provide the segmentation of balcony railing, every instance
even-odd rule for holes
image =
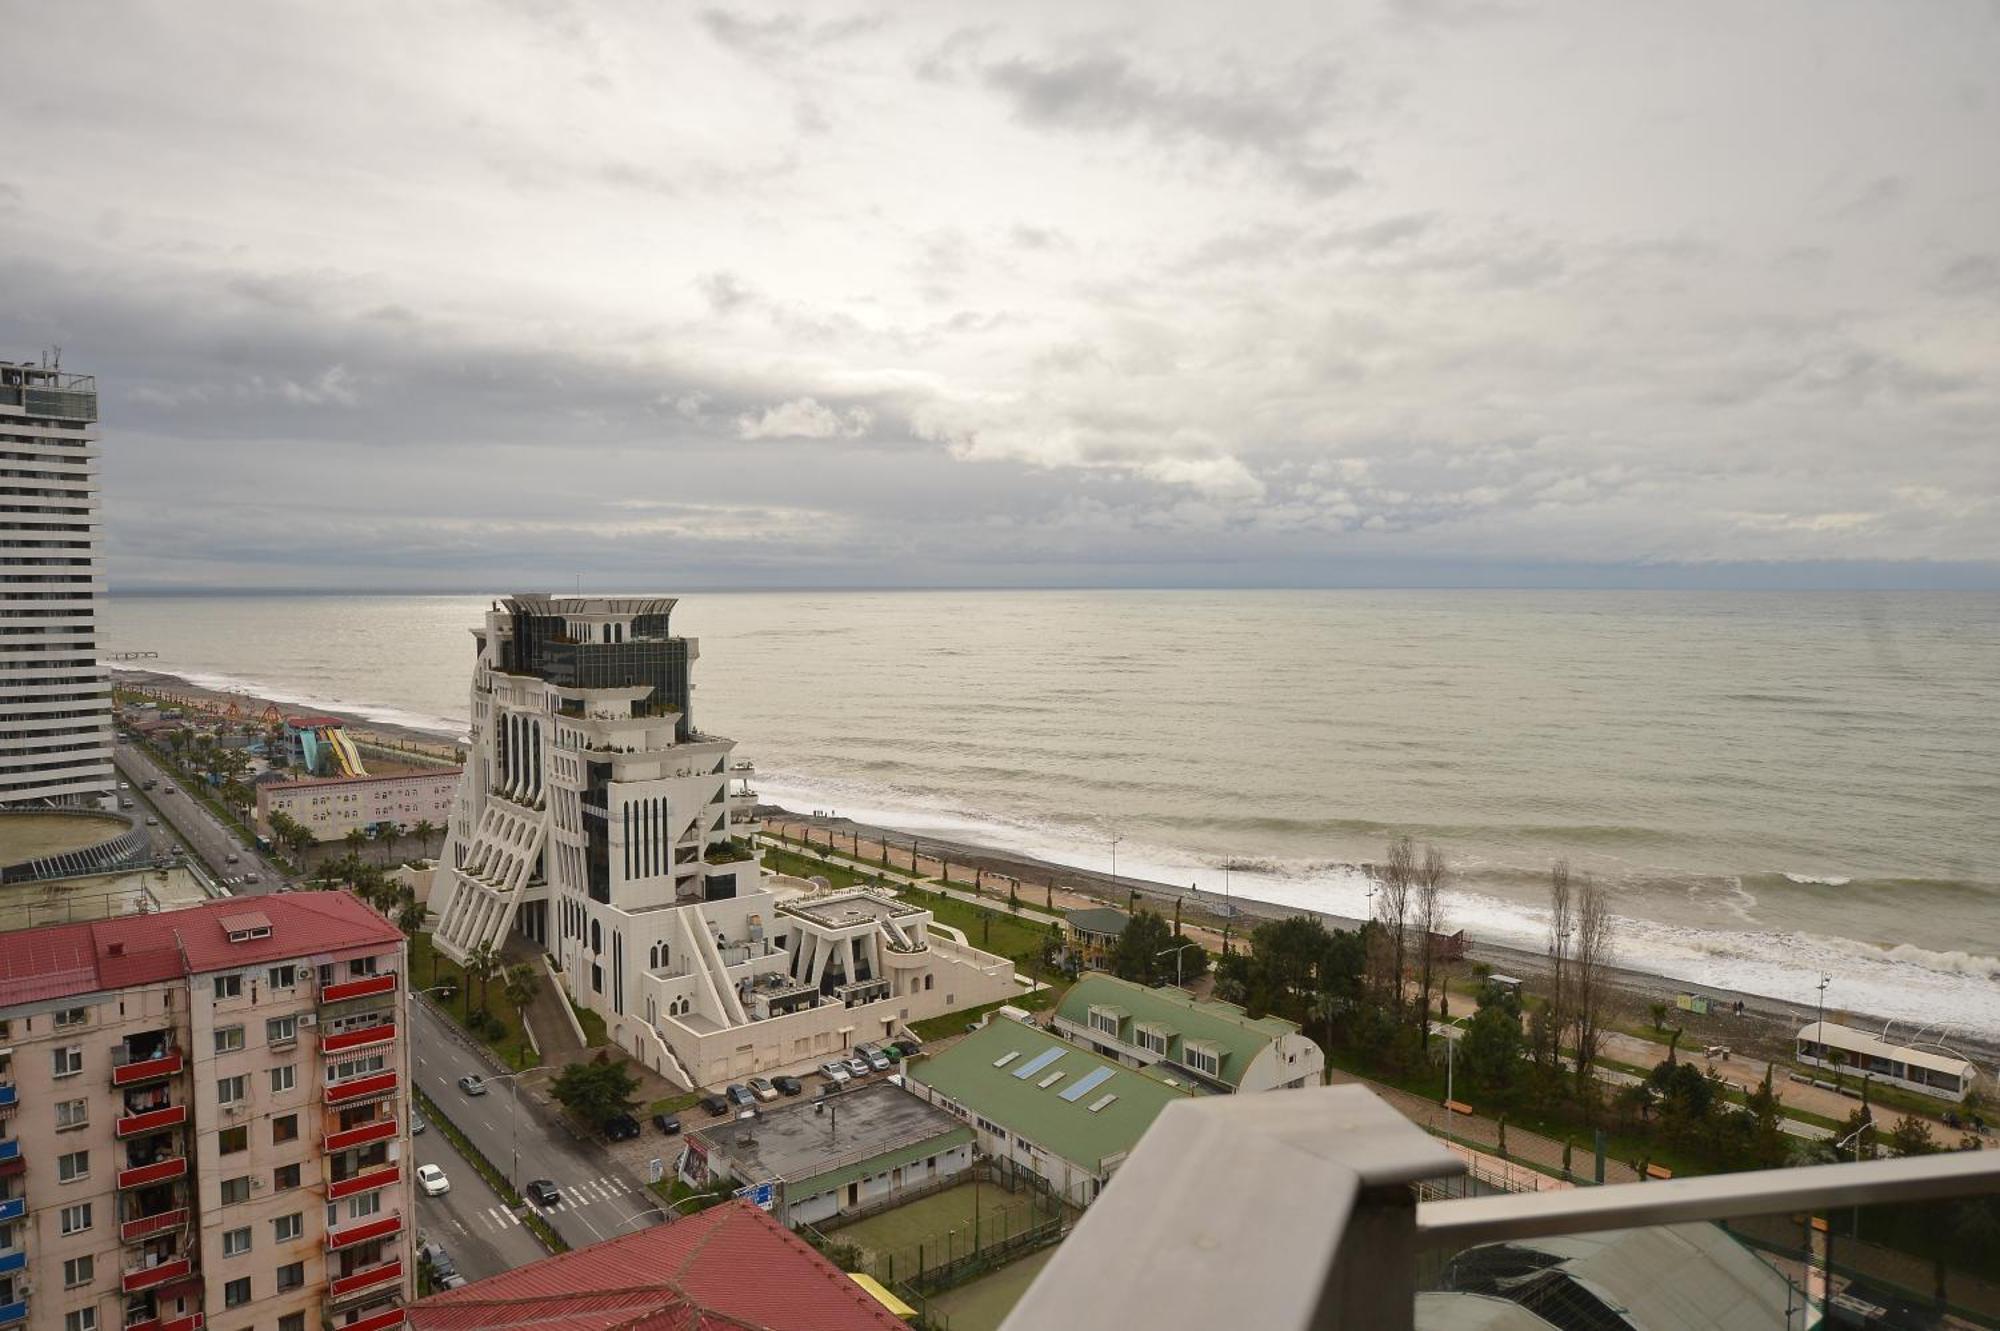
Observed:
[[[116,1118],[114,1127],[115,1135],[122,1138],[179,1126],[187,1121],[188,1110],[186,1105],[172,1105],[125,1115]]]
[[[183,1177],[187,1173],[188,1163],[186,1157],[173,1157],[119,1171],[116,1177],[116,1185],[120,1190],[147,1186]]]
[[[0,1326],[6,1326],[25,1321],[28,1314],[28,1303],[24,1299],[0,1305]]]
[[[388,1238],[400,1232],[402,1228],[402,1220],[398,1213],[328,1231],[326,1238],[327,1249],[336,1251],[372,1240]]]
[[[23,1218],[25,1214],[26,1206],[25,1197],[15,1197],[0,1200],[0,1223]]]
[[[347,1104],[394,1093],[398,1085],[397,1073],[390,1071],[383,1071],[350,1078],[324,1086],[323,1101],[331,1105]]]
[[[401,1174],[400,1164],[392,1163],[367,1169],[345,1179],[331,1182],[327,1186],[327,1197],[331,1200],[342,1199],[391,1185],[400,1180]]]
[[[11,1082],[0,1083],[0,1108],[8,1108],[17,1105],[17,1086]]]
[[[186,1224],[190,1213],[188,1208],[180,1207],[155,1214],[124,1221],[120,1226],[120,1240],[128,1242],[143,1240],[158,1234],[174,1230]]]
[[[18,1138],[0,1139],[0,1163],[20,1159],[20,1143]]]
[[[330,1054],[369,1047],[390,1042],[396,1038],[397,1030],[395,1023],[390,1021],[364,1027],[326,1034],[321,1037],[321,1048],[324,1053]]]
[[[111,1072],[112,1082],[115,1087],[126,1087],[175,1075],[182,1071],[184,1064],[184,1053],[176,1048],[161,1056],[114,1065]]]
[[[360,1295],[389,1284],[400,1282],[404,1270],[400,1259],[380,1263],[345,1276],[333,1278],[329,1283],[329,1294],[332,1299],[339,1300]]]
[[[202,1331],[205,1324],[204,1314],[196,1312],[169,1320],[163,1321],[159,1324],[159,1331]]]
[[[1567,1235],[1795,1215],[1816,1210],[1924,1202],[2000,1191],[2000,1151],[1978,1151],[1697,1177],[1669,1181],[1417,1202],[1415,1184],[1462,1175],[1465,1163],[1362,1087],[1349,1085],[1181,1101],[1169,1106],[1003,1323],[1002,1331],[1028,1331],[1124,1325],[1166,1330],[1248,1325],[1278,1331],[1410,1331],[1417,1322],[1419,1254]],[[1797,1280],[1761,1265],[1778,1316],[1818,1320],[1812,1270]],[[1683,1319],[1647,1322],[1662,1328],[1713,1324]],[[1693,1265],[1680,1278],[1700,1282],[1708,1273]],[[1822,1275],[1816,1293],[1823,1306],[1828,1281]],[[1668,1280],[1667,1273],[1645,1271],[1643,1280]]]
[[[334,1324],[333,1331],[388,1331],[401,1325],[405,1319],[404,1309],[399,1306],[376,1313],[368,1314],[350,1322]]]
[[[178,1257],[125,1270],[122,1282],[122,1291],[129,1294],[155,1288],[188,1275],[192,1269],[192,1260],[186,1257]]]
[[[323,1151],[328,1154],[395,1137],[398,1131],[398,1122],[392,1118],[378,1120],[348,1129],[329,1132],[324,1139]]]
[[[0,1250],[0,1275],[22,1270],[27,1264],[27,1254],[25,1249],[14,1247]]]
[[[397,986],[397,976],[394,971],[330,984],[321,987],[318,1000],[323,1003],[333,1003],[394,992]]]

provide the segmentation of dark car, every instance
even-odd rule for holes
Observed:
[[[746,1107],[755,1104],[756,1098],[754,1094],[747,1086],[740,1084],[732,1084],[726,1089],[726,1094],[729,1104],[739,1107]]]
[[[547,1208],[560,1204],[561,1195],[556,1185],[549,1179],[537,1179],[527,1183],[523,1189],[524,1194],[538,1205]]]
[[[671,1135],[678,1134],[681,1130],[681,1124],[677,1115],[662,1113],[653,1115],[652,1121],[659,1132],[665,1135]]]
[[[723,1095],[711,1092],[703,1095],[699,1103],[701,1108],[707,1113],[713,1116],[725,1115],[729,1113],[731,1108],[730,1103]]]
[[[609,1140],[616,1141],[630,1140],[641,1135],[641,1124],[631,1114],[619,1114],[606,1119],[603,1125],[603,1133]]]
[[[783,1096],[796,1096],[802,1093],[803,1084],[798,1078],[790,1076],[779,1076],[772,1078],[772,1083]]]

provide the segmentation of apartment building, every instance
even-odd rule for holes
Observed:
[[[349,894],[318,892],[215,901],[171,912],[0,933],[0,1328],[60,1331],[382,1331],[399,1326],[412,1285],[412,1196],[402,1171],[410,1153],[401,1097],[408,1080],[403,935]]]
[[[758,830],[751,764],[734,759],[734,741],[699,731],[690,711],[697,641],[669,633],[673,598],[519,595],[495,603],[478,630],[471,696],[471,746],[430,899],[440,951],[459,961],[482,943],[499,948],[512,931],[548,952],[572,1001],[598,1012],[618,1046],[680,1086],[701,1086],[811,1063],[899,1032],[908,1022],[1017,994],[1011,961],[977,950],[918,907],[867,891],[815,893],[810,884],[764,874],[751,838]]]
[[[116,807],[110,677],[96,655],[96,613],[105,591],[99,557],[99,509],[96,442],[97,394],[94,377],[31,364],[0,362],[0,806]]]
[[[314,777],[261,781],[256,786],[256,822],[259,832],[269,833],[271,814],[282,813],[311,831],[320,842],[338,842],[354,829],[369,832],[385,824],[394,824],[406,830],[424,821],[443,827],[451,815],[462,771],[457,767],[355,777],[325,778]]]

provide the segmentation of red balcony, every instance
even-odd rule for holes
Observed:
[[[192,1269],[191,1259],[183,1256],[145,1267],[127,1270],[123,1275],[122,1291],[129,1294],[155,1288],[188,1275]]]
[[[336,1324],[333,1331],[388,1331],[401,1325],[405,1319],[404,1309],[399,1306],[377,1313],[362,1317],[350,1322]]]
[[[112,1068],[112,1082],[115,1087],[127,1087],[178,1074],[184,1069],[184,1054],[176,1048],[160,1058],[129,1062]]]
[[[393,971],[322,986],[318,999],[323,1003],[331,1003],[395,992],[397,985],[397,975]]]
[[[326,1196],[331,1200],[342,1199],[382,1188],[400,1181],[401,1171],[399,1164],[393,1163],[369,1169],[346,1179],[328,1183]]]
[[[186,1105],[172,1105],[165,1107],[123,1115],[115,1119],[115,1135],[121,1138],[179,1126],[187,1122],[188,1110]]]
[[[202,1331],[206,1320],[202,1313],[196,1312],[160,1323],[158,1331]]]
[[[395,1093],[398,1085],[397,1074],[391,1070],[352,1078],[325,1086],[323,1099],[325,1103],[332,1105],[346,1104]]]
[[[402,1222],[400,1215],[393,1215],[329,1231],[326,1236],[328,1250],[338,1250],[371,1240],[387,1238],[401,1232]]]
[[[141,1240],[157,1234],[175,1229],[185,1224],[189,1216],[189,1208],[177,1208],[165,1212],[122,1222],[120,1226],[120,1239],[127,1242]]]
[[[395,1137],[399,1126],[394,1118],[371,1122],[348,1129],[329,1132],[324,1138],[323,1151],[328,1154]]]
[[[397,1034],[395,1022],[382,1022],[371,1026],[323,1035],[321,1042],[322,1052],[328,1054],[369,1047],[392,1042]]]
[[[176,1157],[119,1171],[116,1178],[116,1186],[121,1189],[135,1188],[172,1180],[182,1177],[187,1173],[188,1163],[185,1157]]]
[[[337,1300],[400,1282],[403,1272],[403,1266],[401,1260],[392,1260],[331,1280],[329,1284],[329,1295]]]

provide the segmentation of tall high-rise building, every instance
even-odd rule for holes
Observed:
[[[404,937],[394,926],[346,892],[305,892],[208,902],[181,910],[0,933],[0,1276],[0,1328],[51,1331],[387,1331],[401,1324],[413,1280],[408,1092]]]
[[[918,906],[871,891],[817,892],[810,883],[763,873],[753,836],[759,831],[751,764],[734,759],[735,742],[697,729],[690,704],[696,641],[669,633],[672,598],[518,595],[496,603],[475,635],[471,744],[431,899],[439,950],[459,961],[481,947],[545,950],[572,1000],[601,1014],[613,1042],[674,1082],[690,1086],[801,1066],[898,1033],[908,1022],[1015,995],[1012,962],[972,947]]]
[[[0,806],[111,807],[115,797],[110,680],[97,654],[97,609],[105,593],[98,546],[97,395],[94,378],[36,365],[0,363]]]

